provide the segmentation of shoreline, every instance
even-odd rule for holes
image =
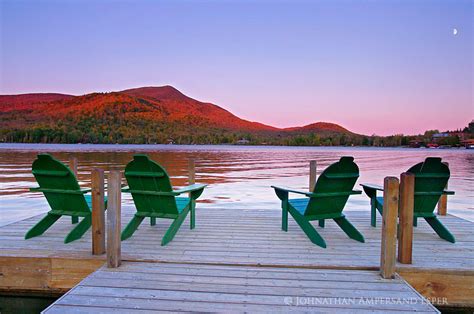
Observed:
[[[406,146],[300,146],[278,145],[248,145],[226,144],[95,144],[91,143],[85,144],[78,143],[74,144],[54,143],[0,143],[0,150],[11,151],[36,151],[39,149],[47,149],[62,148],[55,151],[72,152],[78,152],[87,151],[88,147],[92,151],[127,151],[126,147],[132,151],[140,150],[147,151],[159,148],[162,150],[183,150],[192,149],[199,150],[206,149],[217,150],[220,148],[225,148],[230,150],[262,149],[279,149],[324,150],[332,149],[337,150],[345,150],[349,149],[358,150],[409,150],[414,152],[419,151],[463,151],[470,150],[463,147],[439,148],[428,148],[422,147],[418,148],[414,148]],[[70,148],[70,150],[65,149]]]

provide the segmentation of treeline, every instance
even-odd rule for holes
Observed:
[[[181,124],[148,122],[142,121],[138,124],[127,123],[123,125],[112,123],[108,121],[83,121],[72,126],[61,122],[54,126],[49,125],[18,129],[0,129],[0,141],[5,142],[32,143],[56,143],[131,144],[235,144],[243,139],[247,140],[249,145],[277,145],[300,146],[395,146],[408,145],[409,137],[403,136],[393,136],[385,137],[335,133],[325,134],[310,133],[306,135],[290,135],[241,132],[235,132],[219,129],[212,129],[195,126],[187,128]]]
[[[296,134],[289,132],[278,132],[272,131],[258,132],[234,131],[214,127],[206,120],[192,117],[182,118],[178,121],[160,120],[144,116],[135,112],[131,114],[124,110],[118,110],[116,106],[113,112],[104,111],[101,115],[96,112],[82,112],[76,115],[69,115],[59,119],[50,118],[39,123],[30,116],[26,118],[18,113],[2,114],[0,121],[0,142],[37,143],[48,143],[141,144],[237,144],[241,140],[250,145],[324,146],[408,146],[414,140],[429,143],[437,130],[426,131],[423,135],[412,136],[396,135],[383,137],[374,135],[367,136],[350,133],[342,133],[325,131],[317,133],[313,132],[302,134]],[[438,145],[459,145],[459,139],[456,135],[438,139]],[[10,123],[15,120],[15,124]]]

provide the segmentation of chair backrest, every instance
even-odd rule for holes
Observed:
[[[442,163],[441,158],[433,157],[427,157],[425,161],[417,164],[410,168],[407,172],[415,174],[415,186],[414,209],[415,213],[422,213],[429,214],[433,212],[440,197],[447,184],[450,177],[450,171],[448,166],[444,163]]]
[[[37,158],[32,165],[32,172],[36,180],[43,192],[52,210],[59,214],[61,213],[67,215],[73,214],[74,212],[86,214],[90,214],[90,210],[85,199],[83,194],[77,193],[68,193],[68,191],[75,192],[80,191],[80,187],[74,173],[65,165],[48,154],[38,154]]]
[[[337,162],[330,165],[322,172],[317,181],[314,188],[313,193],[339,193],[341,194],[328,197],[315,198],[311,198],[305,211],[305,215],[314,215],[340,213],[343,209],[359,176],[359,169],[355,162],[353,157],[344,156]]]
[[[147,155],[138,154],[134,156],[132,161],[128,163],[125,169],[125,176],[130,189],[137,211],[145,213],[158,213],[172,215],[178,215],[178,210],[176,204],[175,197],[171,195],[150,195],[142,193],[133,193],[133,191],[169,192],[172,192],[172,187],[169,176],[164,168],[154,161],[149,159]]]

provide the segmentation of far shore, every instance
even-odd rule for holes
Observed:
[[[139,150],[148,151],[157,149],[162,150],[212,150],[225,148],[231,150],[252,149],[285,149],[332,150],[348,150],[352,149],[363,150],[398,150],[403,149],[415,151],[441,151],[445,150],[454,151],[472,150],[461,147],[453,147],[431,148],[424,147],[414,148],[407,146],[316,146],[301,146],[279,145],[252,145],[224,144],[97,144],[89,143],[85,144],[79,143],[74,144],[52,143],[0,143],[0,150],[17,151],[71,151],[111,151],[135,151]]]

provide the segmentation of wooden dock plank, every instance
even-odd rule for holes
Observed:
[[[369,227],[369,212],[347,212],[350,221],[366,236],[366,243],[360,243],[350,240],[333,222],[328,222],[326,228],[318,230],[328,243],[328,249],[323,249],[312,245],[294,222],[290,220],[288,233],[280,232],[279,211],[225,210],[201,209],[197,213],[197,228],[193,230],[183,228],[178,233],[172,243],[165,247],[157,246],[170,221],[158,219],[156,227],[145,223],[140,227],[132,238],[122,243],[122,252],[124,260],[154,260],[174,262],[195,262],[210,263],[215,258],[224,263],[239,263],[249,265],[266,264],[284,265],[290,263],[296,266],[323,267],[336,263],[336,267],[354,267],[370,269],[378,268],[380,253],[380,228]],[[472,270],[474,265],[474,237],[473,224],[464,220],[449,215],[441,218],[444,224],[453,231],[458,240],[455,245],[441,239],[423,222],[415,229],[414,238],[413,265],[396,265],[399,267],[446,268]],[[35,217],[21,222],[0,228],[0,248],[6,250],[32,250],[39,253],[43,250],[46,254],[55,253],[78,252],[87,256],[90,252],[90,233],[86,234],[84,238],[64,246],[61,239],[71,227],[70,223],[65,219],[56,224],[43,236],[25,241],[22,234],[39,218]],[[124,207],[123,224],[127,223],[134,208]]]
[[[377,270],[380,264],[381,217],[377,228],[370,227],[370,211],[346,211],[347,218],[365,235],[366,243],[359,243],[348,238],[334,222],[328,220],[324,229],[314,224],[318,231],[327,241],[328,247],[324,249],[312,244],[292,219],[290,219],[288,232],[281,232],[281,212],[274,210],[222,209],[198,208],[196,215],[196,229],[181,228],[173,241],[164,247],[159,245],[162,237],[169,225],[170,220],[158,219],[156,226],[150,226],[149,221],[145,221],[131,238],[122,242],[122,261],[157,262],[187,264],[234,265],[303,268]],[[69,218],[61,219],[42,236],[27,240],[23,238],[26,231],[39,220],[39,216],[0,227],[0,265],[3,276],[0,276],[0,290],[23,289],[38,291],[54,291],[65,292],[103,264],[105,257],[91,255],[91,231],[87,232],[83,238],[68,244],[63,244],[64,236],[73,228]],[[474,282],[474,223],[449,215],[439,218],[456,236],[457,242],[453,244],[439,238],[425,221],[420,220],[419,225],[414,231],[413,254],[413,264],[404,265],[397,263],[397,272],[402,273],[404,278],[427,296],[449,295],[456,304],[466,304],[467,300],[474,300],[469,284]],[[133,206],[126,205],[122,209],[122,226],[129,222],[135,210]],[[19,260],[27,266],[22,274],[17,265]],[[456,285],[468,288],[466,293],[459,294]],[[27,282],[24,277],[29,273],[34,277]],[[449,273],[450,277],[440,276]],[[430,276],[431,272],[438,275]]]
[[[306,311],[327,312],[334,310],[346,312],[385,312],[415,311],[437,313],[436,309],[427,302],[401,279],[387,280],[381,279],[376,271],[277,268],[273,269],[239,266],[230,267],[178,264],[171,265],[160,263],[126,262],[119,268],[111,270],[104,267],[92,274],[44,312],[51,313],[86,307],[88,311],[104,309],[162,311],[223,311],[239,312],[243,311],[264,312],[302,312]],[[341,286],[342,276],[345,280]],[[357,283],[362,284],[360,290]]]

